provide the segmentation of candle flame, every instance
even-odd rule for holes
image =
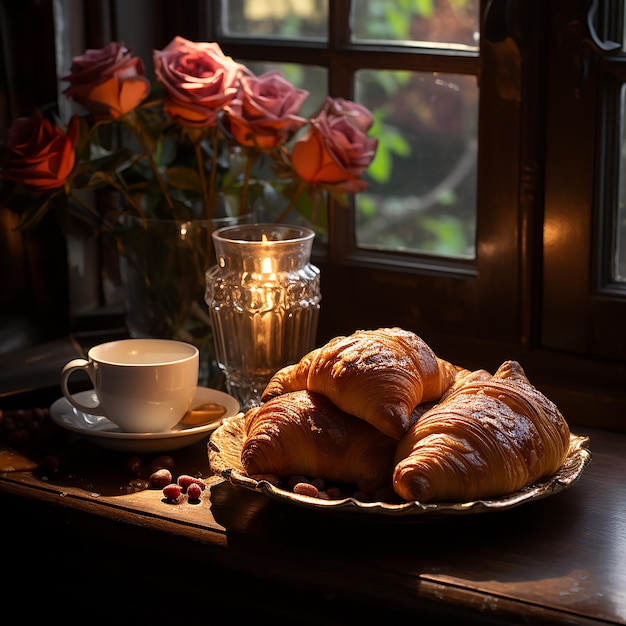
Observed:
[[[272,272],[272,259],[270,258],[264,258],[262,261],[262,265],[261,270],[263,274],[271,274]]]
[[[273,274],[273,266],[272,259],[269,257],[262,259],[261,272],[264,274]],[[268,244],[269,240],[266,234],[262,232],[262,244]]]

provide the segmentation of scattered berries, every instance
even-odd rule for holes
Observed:
[[[171,456],[162,456],[158,457],[151,462],[150,470],[154,472],[160,469],[167,469],[172,470],[174,466],[174,460]]]
[[[338,487],[335,486],[328,488],[326,492],[329,499],[336,500],[340,499],[344,496],[343,495],[341,491]]]
[[[183,495],[187,495],[187,500],[191,502],[198,502],[206,486],[202,479],[188,474],[181,474],[175,480],[169,467],[159,467],[158,466],[165,463],[166,465],[173,466],[173,459],[170,464],[171,457],[160,457],[151,463],[152,468],[158,467],[152,473],[149,478],[148,484],[151,489],[161,489],[164,497],[169,503],[180,503],[184,501]]]
[[[293,492],[297,494],[304,495],[317,498],[319,496],[319,492],[318,488],[314,485],[310,483],[306,482],[300,482],[295,484],[293,488]]]
[[[176,483],[172,483],[165,486],[162,490],[163,496],[168,500],[174,501],[178,500],[181,495],[182,491],[181,487]]]
[[[183,492],[187,492],[189,487],[194,484],[198,486],[202,490],[204,490],[205,486],[204,482],[200,479],[190,475],[185,474],[178,476],[177,482],[182,488]]]
[[[149,480],[149,484],[151,488],[163,488],[173,482],[173,478],[171,473],[169,469],[163,468],[155,471],[150,475]]]
[[[361,502],[386,502],[391,503],[399,501],[398,496],[394,493],[393,488],[389,485],[366,492],[359,490],[357,484],[334,484],[329,481],[319,478],[312,478],[300,475],[291,475],[283,478],[278,485],[297,494],[325,500],[338,500],[350,497]]]
[[[142,468],[142,464],[141,459],[137,456],[132,456],[127,459],[126,463],[126,467],[129,472],[134,475],[138,476],[141,472]]]
[[[40,446],[49,444],[56,427],[49,417],[49,410],[37,407],[30,409],[0,410],[0,445],[6,444],[18,450],[34,446]]]
[[[325,491],[326,489],[326,484],[324,480],[324,479],[319,478],[315,478],[310,481],[312,485],[316,487],[317,488],[319,492]]]
[[[189,501],[199,501],[201,496],[202,491],[202,487],[197,483],[191,483],[187,488],[187,496]]]

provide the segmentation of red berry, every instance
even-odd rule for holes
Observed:
[[[327,494],[329,498],[334,500],[341,499],[342,495],[341,491],[338,487],[334,486],[327,489]]]
[[[46,417],[46,413],[44,409],[37,407],[31,410],[31,417],[36,420],[39,421],[43,421]]]
[[[161,456],[154,459],[151,463],[150,467],[152,472],[156,471],[160,469],[167,469],[172,470],[174,466],[174,461],[172,457],[165,455],[166,456]]]
[[[127,459],[126,463],[126,467],[129,472],[134,475],[138,475],[141,473],[142,465],[141,459],[137,456],[132,456]]]
[[[292,491],[296,484],[301,483],[305,483],[309,482],[308,478],[306,476],[300,475],[294,475],[289,477],[288,482],[288,486]]]
[[[296,484],[293,488],[293,492],[297,494],[304,495],[312,497],[319,497],[319,490],[315,486],[310,483],[301,482]]]
[[[193,501],[197,501],[201,498],[202,489],[198,483],[192,483],[188,486],[187,491],[188,499]]]
[[[319,490],[317,491],[322,491],[326,490],[326,484],[324,480],[324,479],[319,478],[315,478],[310,481],[312,485],[313,485]]]
[[[59,458],[55,455],[50,454],[44,457],[40,462],[38,466],[38,469],[42,474],[55,473],[58,471],[60,464]]]
[[[175,483],[171,483],[164,487],[162,491],[165,498],[169,500],[177,500],[180,496],[182,491],[180,485]]]
[[[11,446],[18,448],[27,446],[30,442],[30,435],[26,429],[22,427],[16,428],[9,433],[8,440]]]
[[[163,468],[153,472],[149,478],[149,483],[152,488],[163,488],[172,483],[172,475],[169,469]]]

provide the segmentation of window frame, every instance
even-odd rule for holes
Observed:
[[[620,51],[611,51],[610,43],[604,44],[585,18],[596,9],[596,2],[589,2],[584,13],[576,13],[563,2],[559,8],[568,39],[566,46],[552,42],[549,57],[551,61],[547,145],[560,147],[548,151],[546,159],[546,178],[543,331],[542,343],[547,348],[624,362],[626,358],[626,334],[623,329],[626,318],[626,285],[616,285],[608,278],[612,252],[611,232],[619,179],[618,169],[621,138],[614,130],[619,127],[619,87],[626,82],[626,55]],[[604,4],[604,10],[617,9],[619,2]],[[579,63],[567,63],[568,55]],[[574,171],[588,174],[573,176]]]

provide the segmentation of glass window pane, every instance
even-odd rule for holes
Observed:
[[[477,47],[479,42],[479,0],[354,0],[353,11],[353,31],[355,40],[374,40],[409,41],[443,45],[457,45]]]
[[[377,154],[366,174],[370,187],[356,196],[357,241],[360,246],[394,250],[404,250],[458,258],[475,258],[478,90],[476,78],[472,76],[445,74],[379,71],[365,70],[357,73],[357,99],[373,112],[376,121],[371,133],[379,139]]]
[[[276,37],[327,40],[328,0],[223,0],[224,17],[222,25],[223,32],[229,34],[248,35],[262,37]]]

